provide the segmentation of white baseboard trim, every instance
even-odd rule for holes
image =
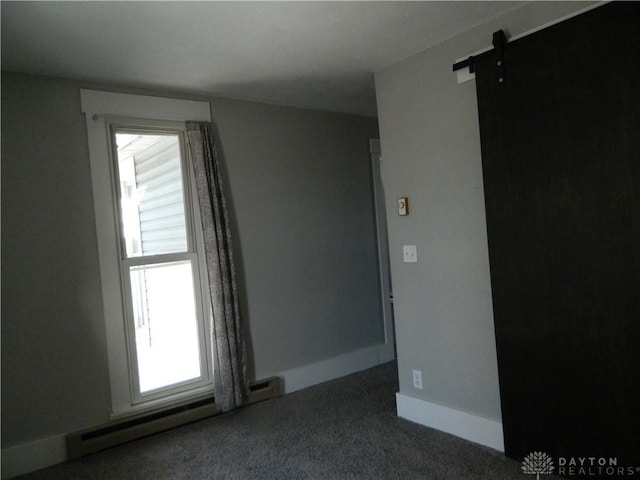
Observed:
[[[500,451],[504,453],[504,444],[502,423],[497,421],[474,415],[419,399],[398,392],[396,396],[397,406],[397,413],[399,417],[421,424]]]
[[[66,461],[67,457],[65,435],[59,435],[53,437],[42,439],[8,448],[3,448],[1,454],[1,468],[2,472],[1,477],[3,480],[34,471],[59,463]]]
[[[393,344],[386,343],[388,344],[383,344],[378,346],[378,364],[383,364],[392,361],[396,358],[395,348]]]
[[[381,344],[331,358],[312,364],[277,373],[276,375],[282,378],[284,383],[284,393],[291,393],[295,391],[361,371],[392,360],[396,357],[392,345]]]

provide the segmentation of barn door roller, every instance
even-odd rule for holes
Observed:
[[[498,84],[503,84],[505,80],[504,55],[505,47],[507,43],[507,39],[503,30],[499,30],[493,33],[493,41],[492,41],[494,49],[497,53],[496,68],[496,76]],[[453,65],[453,71],[456,71],[466,67],[469,67],[469,73],[475,73],[475,56],[470,56],[465,60],[458,62]]]
[[[503,30],[499,30],[493,33],[493,42],[494,49],[497,53],[496,64],[496,76],[498,84],[503,84],[505,80],[504,52],[507,41],[506,36]]]

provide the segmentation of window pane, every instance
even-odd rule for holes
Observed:
[[[121,199],[121,210],[127,257],[131,257],[186,252],[188,248],[186,229],[183,187],[182,167],[179,138],[177,135],[158,135],[131,133],[116,133],[116,138]]]
[[[191,261],[184,261],[145,266],[130,267],[130,272],[139,379],[141,393],[200,377],[200,361],[198,331]]]

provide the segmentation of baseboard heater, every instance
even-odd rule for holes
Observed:
[[[69,434],[66,438],[67,454],[67,459],[72,460],[157,433],[219,414],[212,397],[188,403],[157,412],[139,416],[130,419],[115,421],[85,430]],[[281,395],[282,391],[281,381],[277,376],[251,384],[248,404],[254,403]]]

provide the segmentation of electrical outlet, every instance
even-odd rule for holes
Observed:
[[[419,370],[413,370],[413,384],[414,388],[418,389],[422,389],[423,388],[422,379],[422,372]]]
[[[414,245],[404,245],[403,248],[403,261],[406,263],[415,263],[418,261],[417,256],[417,247]]]

